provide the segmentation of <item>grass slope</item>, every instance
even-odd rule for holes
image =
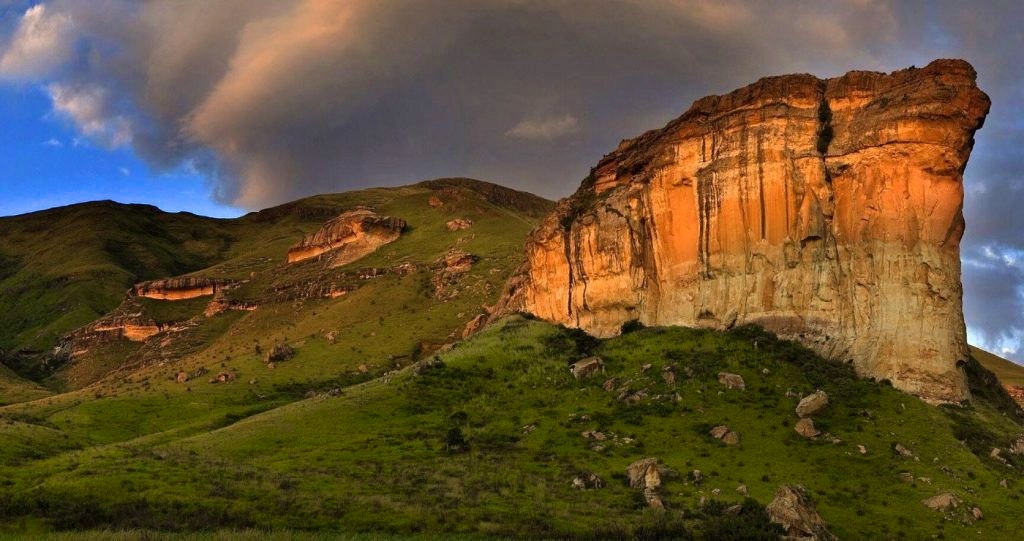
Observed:
[[[971,352],[974,359],[981,363],[986,369],[994,373],[999,379],[1003,383],[1007,385],[1015,385],[1024,386],[1024,366],[1020,365],[974,346],[970,346]]]
[[[1021,538],[1019,512],[1024,491],[1020,457],[1010,456],[1014,469],[988,457],[990,443],[1005,447],[1022,429],[1014,413],[999,410],[978,383],[976,364],[970,371],[978,400],[968,408],[933,408],[884,384],[855,378],[849,367],[824,361],[802,347],[751,328],[722,332],[674,328],[645,329],[603,341],[537,321],[511,317],[437,357],[432,366],[421,364],[363,382],[337,382],[339,389],[261,412],[262,405],[188,427],[169,428],[130,439],[131,420],[170,427],[183,408],[217,408],[210,395],[193,390],[191,406],[176,399],[174,385],[154,383],[150,392],[93,401],[70,418],[54,412],[42,420],[27,418],[8,422],[71,434],[89,416],[108,416],[105,426],[122,433],[101,438],[114,443],[60,451],[61,437],[47,456],[5,456],[0,471],[0,511],[8,527],[202,529],[259,527],[275,530],[319,529],[400,534],[516,535],[521,537],[776,538],[760,507],[783,482],[808,486],[824,519],[840,538]],[[646,511],[638,491],[628,488],[623,471],[634,459],[657,456],[673,471],[663,487],[668,513]],[[814,422],[842,442],[804,440],[793,431],[797,398],[820,387],[829,393],[831,404]],[[567,371],[568,362],[595,353],[607,363],[604,375],[577,382]],[[927,509],[920,501],[946,490],[956,493],[965,504],[947,515]],[[622,388],[647,391],[647,397],[631,405],[601,387],[613,376]],[[583,471],[598,473],[607,486],[597,490],[573,491],[571,479]],[[727,448],[707,433],[716,424],[727,424],[740,434],[740,445]],[[729,391],[717,383],[716,374],[724,370],[742,374],[747,390]],[[584,430],[601,430],[608,439],[599,443],[580,436]],[[673,366],[680,380],[670,385],[660,376],[664,367]],[[725,515],[724,508],[731,503],[747,502],[738,516]],[[905,458],[893,450],[897,442],[911,449],[916,458]],[[973,522],[968,517],[973,505],[985,511],[984,520]],[[705,481],[696,484],[689,472],[701,469]],[[735,490],[741,483],[749,489],[750,501]],[[900,482],[901,472],[913,474],[914,483]]]
[[[453,240],[453,235],[438,234],[438,219],[464,208],[485,214],[482,226],[473,232],[483,244],[492,238],[500,244],[515,236],[517,244],[537,219],[552,207],[551,201],[473,179],[440,179],[400,188],[383,188],[310,197],[231,220],[219,220],[183,213],[170,214],[147,205],[124,205],[108,201],[82,204],[0,219],[0,361],[23,376],[40,382],[50,377],[53,388],[61,388],[69,382],[61,375],[52,380],[54,365],[46,355],[62,336],[117,307],[129,286],[139,281],[188,273],[240,280],[259,274],[264,287],[281,271],[277,281],[302,277],[281,266],[288,247],[331,217],[362,204],[408,219],[412,226],[397,250],[415,247],[413,251],[424,254]],[[95,380],[130,352],[116,352],[95,361],[111,365],[98,369],[80,370],[78,386]],[[449,194],[464,205],[450,203],[423,221],[426,194]],[[150,304],[158,321],[190,316],[177,305],[165,310]],[[394,249],[358,264],[381,262],[398,253]],[[263,290],[251,289],[258,298]]]

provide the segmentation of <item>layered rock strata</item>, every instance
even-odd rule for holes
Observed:
[[[328,252],[333,252],[331,266],[341,266],[352,262],[371,253],[381,246],[397,240],[407,223],[400,218],[379,216],[369,209],[359,209],[346,212],[327,222],[317,231],[304,237],[298,244],[289,249],[287,259],[289,264],[317,257]]]
[[[212,295],[224,288],[233,284],[229,281],[202,277],[180,277],[137,283],[128,294],[136,296],[162,300],[183,300]]]
[[[964,229],[962,175],[978,129],[989,110],[989,98],[976,87],[973,67],[960,60],[938,60],[921,69],[912,68],[888,74],[858,71],[824,81],[808,74],[770,77],[726,95],[705,97],[667,126],[626,141],[599,162],[574,196],[560,202],[526,242],[527,261],[508,285],[494,315],[523,311],[600,336],[616,335],[624,322],[721,328],[753,322],[786,338],[798,339],[826,357],[852,362],[861,375],[890,380],[895,386],[932,402],[955,402],[969,397],[959,362],[968,356],[961,302],[959,243]]]

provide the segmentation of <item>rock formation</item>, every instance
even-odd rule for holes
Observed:
[[[162,300],[182,300],[205,296],[213,295],[220,289],[231,285],[231,281],[199,277],[179,277],[174,278],[144,282],[135,285],[130,291],[130,295]]]
[[[328,252],[334,252],[330,265],[334,267],[345,265],[357,260],[374,251],[381,246],[397,240],[407,224],[404,219],[393,217],[382,217],[367,209],[359,209],[346,212],[327,222],[316,232],[305,236],[298,244],[289,249],[287,260],[289,264],[316,257]]]
[[[520,310],[600,336],[615,335],[626,321],[721,328],[753,322],[785,338],[798,339],[826,357],[852,362],[860,375],[889,379],[895,386],[932,402],[955,402],[969,397],[959,362],[968,356],[961,302],[959,243],[964,227],[962,173],[990,101],[976,86],[974,68],[960,60],[938,60],[923,68],[910,68],[889,74],[857,71],[826,81],[807,74],[770,77],[726,95],[705,97],[667,126],[626,141],[599,162],[574,196],[560,202],[526,242],[527,261],[510,283],[493,316]]]

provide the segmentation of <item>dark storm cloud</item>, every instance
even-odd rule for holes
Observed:
[[[251,209],[314,193],[456,174],[484,178],[556,198],[572,191],[593,163],[622,139],[662,125],[704,94],[725,92],[766,75],[805,71],[828,77],[852,69],[892,70],[942,57],[963,57],[977,66],[980,84],[993,98],[992,112],[967,171],[965,259],[986,264],[965,264],[966,311],[973,335],[990,347],[1016,347],[1015,335],[1024,325],[1019,292],[1022,278],[1005,259],[986,255],[1024,253],[1024,219],[1013,213],[1024,168],[1021,74],[1024,18],[1016,2],[996,3],[871,1],[750,3],[715,0],[580,1],[520,0],[352,0],[88,1],[54,0],[33,6],[17,1],[0,10],[0,78],[45,85],[57,111],[93,139],[110,146],[131,146],[158,170],[188,165],[208,174],[217,199]],[[985,288],[997,279],[1007,286],[1001,292]]]

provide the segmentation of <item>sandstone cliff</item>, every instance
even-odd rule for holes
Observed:
[[[703,98],[665,127],[626,141],[599,162],[574,196],[562,201],[532,234],[526,246],[528,260],[510,283],[494,315],[521,310],[601,336],[615,335],[624,322],[636,319],[648,325],[679,325],[721,328],[753,322],[786,338],[798,339],[827,357],[853,362],[860,375],[890,379],[895,386],[933,402],[959,401],[969,396],[958,361],[968,357],[961,305],[959,242],[964,229],[962,172],[990,102],[975,84],[975,70],[963,60],[938,60],[921,69],[912,68],[891,73],[853,72],[825,81],[809,75],[770,77],[726,95]]]
[[[392,217],[382,217],[367,209],[359,209],[346,212],[327,222],[316,232],[306,236],[288,251],[288,262],[293,263],[316,257],[328,252],[333,252],[331,266],[341,266],[352,262],[374,251],[381,246],[397,240],[407,223],[403,219]]]

